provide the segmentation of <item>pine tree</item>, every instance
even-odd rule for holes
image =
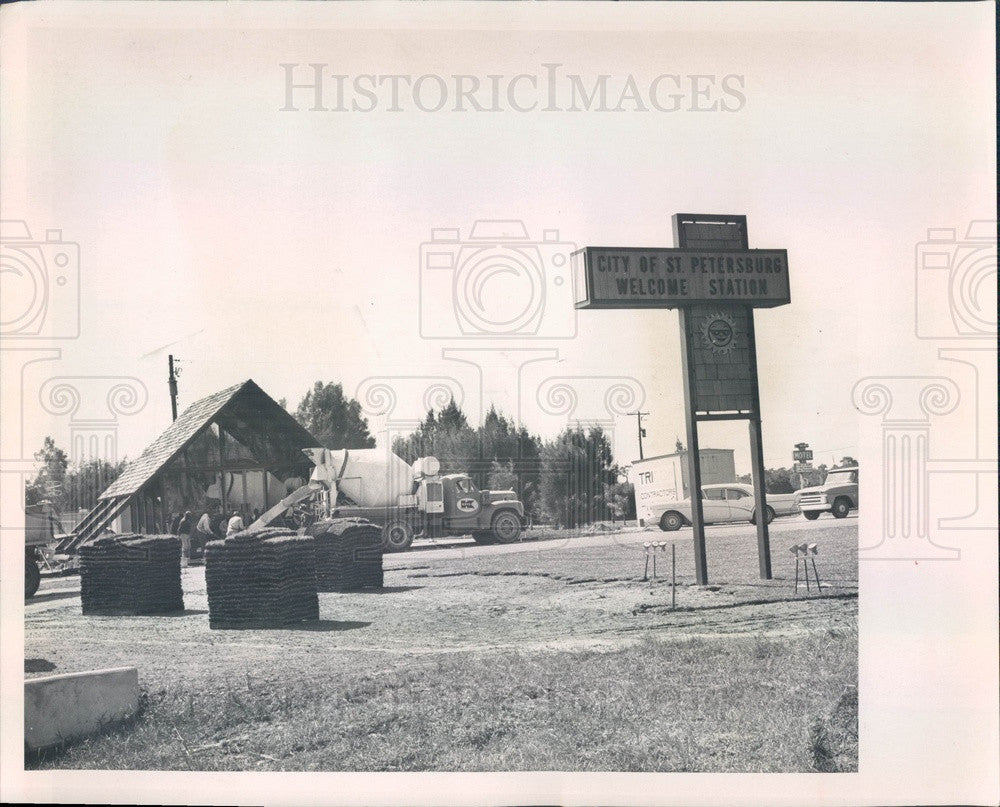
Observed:
[[[437,418],[438,427],[445,431],[457,431],[468,427],[467,419],[464,413],[452,397],[446,406],[442,408]]]
[[[331,449],[354,448],[373,448],[376,440],[369,434],[367,420],[362,416],[360,404],[356,400],[344,396],[342,384],[317,381],[301,400],[294,417],[325,447]]]
[[[607,518],[608,514],[606,495],[609,487],[617,482],[618,469],[613,460],[610,444],[602,428],[596,425],[585,432],[581,426],[566,429],[553,440],[545,443],[541,450],[541,463],[540,496],[546,516],[561,526],[573,528],[592,521]]]
[[[52,436],[45,436],[41,450],[34,453],[34,458],[41,466],[34,480],[26,485],[25,492],[25,505],[35,504],[44,499],[55,501],[60,497],[69,463],[68,457],[65,451],[57,447]]]

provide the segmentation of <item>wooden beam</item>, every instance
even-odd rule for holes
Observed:
[[[759,389],[755,333],[753,311],[749,310],[749,321],[748,338],[750,345],[750,360],[753,383],[753,399],[754,413],[749,422],[751,457],[751,465],[755,502],[757,543],[758,547],[759,573],[761,579],[768,580],[772,579],[772,574],[769,538],[769,528],[766,517],[766,485],[762,441],[762,424],[760,414]]]
[[[691,508],[696,581],[700,585],[708,584],[707,559],[705,541],[703,508],[701,494],[700,460],[696,414],[694,409],[696,382],[694,374],[693,347],[688,336],[687,310],[682,308],[679,312],[679,317],[682,345],[682,373],[684,381],[684,398],[687,444],[687,461]]]

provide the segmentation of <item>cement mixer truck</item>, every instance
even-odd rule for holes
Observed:
[[[404,551],[416,537],[436,538],[448,535],[471,535],[478,544],[511,543],[518,540],[526,523],[523,506],[513,490],[479,490],[468,474],[456,473],[440,475],[440,462],[432,456],[417,459],[412,466],[393,453],[377,449],[342,449],[311,448],[303,450],[314,465],[309,481],[260,516],[248,529],[254,530],[267,526],[297,504],[311,499],[318,517],[362,517],[382,527],[383,546],[389,551]]]

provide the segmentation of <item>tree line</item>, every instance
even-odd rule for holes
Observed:
[[[413,432],[394,436],[391,449],[409,464],[421,456],[434,455],[440,460],[442,473],[467,472],[481,488],[514,491],[533,521],[575,527],[598,520],[635,519],[635,501],[632,483],[620,481],[621,469],[614,460],[609,435],[599,426],[569,425],[553,438],[541,438],[491,406],[481,425],[473,426],[454,399],[439,409],[430,409]],[[26,485],[25,502],[30,505],[48,499],[62,512],[93,508],[102,492],[116,479],[128,463],[124,460],[113,463],[99,458],[73,464],[49,436],[34,457],[39,464],[38,474]],[[341,383],[316,381],[291,414],[326,448],[372,448],[376,444],[358,402],[345,394]],[[791,468],[766,469],[766,490],[770,493],[791,493],[803,486],[822,484],[829,469],[821,464],[803,480]],[[843,457],[838,467],[857,464],[853,457]],[[739,479],[750,483],[749,474]]]
[[[80,509],[88,510],[95,506],[100,495],[121,473],[127,465],[127,460],[112,462],[105,459],[91,459],[76,463],[71,463],[66,452],[57,446],[52,436],[46,436],[40,449],[33,456],[39,468],[34,478],[27,483],[25,489],[25,505],[32,505],[48,500],[60,512],[68,513]]]

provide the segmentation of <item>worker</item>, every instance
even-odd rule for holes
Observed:
[[[244,523],[238,511],[233,510],[227,526],[227,537],[231,536],[245,529]]]
[[[216,537],[213,533],[210,514],[208,510],[205,510],[199,520],[196,527],[196,537],[198,542],[198,546],[203,550],[205,545]]]
[[[195,523],[193,515],[191,511],[186,510],[178,525],[177,534],[181,542],[181,566],[184,567],[188,566],[190,555],[190,535]]]
[[[211,517],[211,533],[217,538],[225,538],[225,527],[226,519],[225,514],[220,505],[214,505]]]

